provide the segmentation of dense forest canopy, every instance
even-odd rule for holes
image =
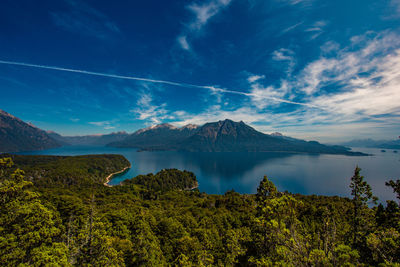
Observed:
[[[222,195],[210,195],[196,190],[197,182],[193,173],[176,170],[163,170],[156,174],[140,175],[117,186],[107,187],[104,183],[108,175],[129,166],[129,162],[123,157],[116,155],[103,155],[70,157],[1,155],[0,163],[0,264],[4,266],[28,265],[37,266],[53,265],[67,266],[243,266],[400,266],[400,204],[392,201],[376,206],[372,190],[361,175],[361,170],[357,167],[348,185],[352,190],[352,198],[301,195],[278,191],[274,184],[265,176],[262,180],[255,195],[242,195],[231,190]],[[391,180],[387,182],[400,200],[400,180]]]

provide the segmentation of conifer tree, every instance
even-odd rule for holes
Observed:
[[[353,230],[353,246],[355,246],[358,240],[360,233],[360,226],[363,221],[362,209],[366,207],[368,203],[372,203],[376,204],[378,198],[373,195],[371,187],[364,179],[360,174],[361,169],[357,166],[356,166],[354,174],[351,178],[350,188],[352,189],[351,194],[353,197],[352,201],[353,203],[353,220],[352,224]]]
[[[23,266],[27,265],[38,266],[68,266],[67,255],[67,248],[63,243],[59,242],[61,233],[59,215],[43,205],[39,198],[39,194],[31,190],[32,183],[28,181],[24,180],[24,172],[18,169],[13,172],[9,173],[9,168],[13,166],[13,161],[9,158],[4,159],[0,159],[0,264],[11,266]]]
[[[393,192],[397,194],[397,198],[399,202],[399,207],[400,205],[400,181],[399,179],[395,181],[391,180],[390,181],[385,183],[386,186],[388,186],[392,187],[393,191]]]

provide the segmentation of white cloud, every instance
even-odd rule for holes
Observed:
[[[294,67],[295,67],[296,63],[295,54],[293,50],[282,48],[281,49],[275,50],[272,54],[272,59],[276,61],[282,61],[287,62],[287,68],[286,73],[289,74],[292,72]]]
[[[305,30],[305,31],[309,32],[313,32],[318,31],[316,32],[323,31],[323,29],[327,24],[327,22],[325,21],[318,21],[316,22],[310,27]]]
[[[304,21],[300,21],[302,22],[299,22],[295,24],[288,27],[281,31],[281,34],[283,34],[291,31],[295,29],[304,23]]]
[[[249,83],[253,83],[261,79],[263,79],[266,77],[263,75],[250,75],[247,79]]]
[[[281,99],[285,94],[287,89],[286,84],[283,84],[281,88],[276,88],[272,86],[268,86],[266,87],[258,83],[256,83],[251,85],[251,99],[252,103],[256,108],[260,110],[264,109],[269,106],[275,105],[275,106],[280,104],[283,102],[279,102],[273,100],[275,99]]]
[[[97,122],[89,122],[89,124],[90,124],[98,126],[104,126],[110,122],[104,121],[99,121]]]
[[[94,125],[100,127],[102,127],[107,130],[109,129],[113,129],[116,127],[111,124],[115,123],[112,121],[98,121],[96,122],[89,122],[89,124]]]
[[[327,54],[331,53],[332,52],[336,52],[340,49],[340,45],[337,42],[333,41],[329,41],[325,43],[320,47],[322,53]]]
[[[304,4],[308,5],[315,0],[277,0],[275,1],[282,2],[286,3],[290,5],[295,5]]]
[[[272,54],[272,58],[277,61],[293,61],[294,59],[293,54],[295,53],[291,50],[282,48],[278,50],[275,50]]]
[[[209,122],[227,119],[231,119],[235,121],[243,121],[247,123],[250,123],[262,120],[266,116],[257,112],[253,109],[249,107],[243,107],[233,110],[225,110],[219,105],[214,105],[209,107],[201,113],[193,114],[181,111],[180,110],[180,115],[174,123],[174,124],[178,126],[182,126],[188,124],[194,124],[201,125],[207,122]]]
[[[325,21],[321,21],[323,20],[316,22],[309,27],[305,29],[305,32],[308,32],[312,34],[310,37],[310,40],[313,40],[320,36],[324,31],[324,29],[328,23]]]
[[[166,105],[165,103],[160,105],[157,105],[153,104],[153,98],[151,94],[149,93],[142,93],[136,104],[137,107],[129,111],[137,115],[137,119],[144,121],[148,121],[154,124],[160,123],[163,120],[171,117],[172,116],[168,116],[169,111],[165,109]]]
[[[177,40],[178,40],[178,42],[180,45],[182,49],[186,50],[190,50],[190,47],[187,40],[187,36],[183,35],[184,36],[179,36]]]
[[[201,31],[211,18],[218,14],[219,12],[230,4],[231,0],[209,0],[211,1],[200,3],[202,4],[196,3],[192,3],[185,7],[194,15],[194,16],[190,22],[186,26],[182,33],[178,36],[177,41],[180,47],[185,50],[190,50],[190,45],[188,39],[193,39],[193,34],[197,32]]]
[[[193,3],[186,7],[195,15],[195,19],[189,25],[189,27],[193,30],[200,30],[208,21],[211,18],[220,12],[221,9],[229,5],[231,1],[232,0],[213,0],[206,3],[201,4]]]
[[[395,70],[385,67],[390,59],[398,53],[393,49],[400,46],[400,36],[392,34],[381,34],[370,40],[366,40],[363,44],[359,44],[360,49],[355,51],[348,50],[349,48],[343,49],[337,53],[335,57],[322,57],[317,60],[310,63],[303,69],[296,78],[296,82],[293,86],[299,90],[309,95],[320,91],[329,84],[338,84],[348,91],[353,88],[352,83],[371,80],[375,77],[379,77]],[[366,76],[370,79],[362,78]],[[392,67],[395,67],[393,62]]]
[[[400,112],[400,48],[392,53],[381,58],[373,59],[369,64],[361,59],[353,60],[351,56],[347,59],[343,59],[338,62],[339,66],[343,65],[344,71],[350,72],[339,75],[342,79],[341,81],[346,83],[345,88],[348,90],[334,94],[326,94],[312,98],[313,103],[326,107],[335,114],[341,114],[346,117],[351,116],[356,118],[360,116],[365,117],[377,116],[396,113]],[[357,73],[361,71],[370,72],[366,77],[359,77]],[[347,60],[351,61],[352,65],[349,67]]]

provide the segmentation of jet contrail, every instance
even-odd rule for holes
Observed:
[[[19,62],[8,61],[0,60],[0,64],[13,65],[29,67],[45,69],[61,71],[77,73],[89,75],[99,76],[112,78],[141,81],[155,83],[159,83],[177,86],[183,87],[200,88],[206,88],[203,86],[199,86],[190,84],[159,80],[145,78],[128,76],[119,75],[104,73],[90,71],[75,69],[64,68],[62,67],[50,66],[34,64]]]
[[[129,76],[120,75],[90,71],[75,69],[53,66],[42,65],[19,62],[0,60],[0,64],[9,65],[28,67],[60,71],[76,73],[97,76],[120,79],[140,81],[144,82],[164,84],[176,86],[181,87],[190,88],[207,89],[216,92],[232,94],[241,95],[251,97],[261,97],[253,93],[249,93],[225,89],[213,86],[196,85],[192,84],[161,80]],[[310,107],[315,108],[322,108],[311,104],[291,101],[274,97],[262,96],[262,98],[272,100],[278,102],[298,105]]]

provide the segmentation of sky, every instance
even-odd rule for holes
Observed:
[[[331,143],[360,138],[395,139],[400,135],[400,0],[206,0],[202,1],[186,0],[107,1],[103,0],[61,0],[57,1],[3,0],[0,4],[0,108],[42,129],[55,131],[63,135],[80,135],[124,131],[131,132],[154,124],[165,123],[181,126],[190,123],[199,124],[226,119],[244,122],[265,133],[278,132],[294,137]]]

